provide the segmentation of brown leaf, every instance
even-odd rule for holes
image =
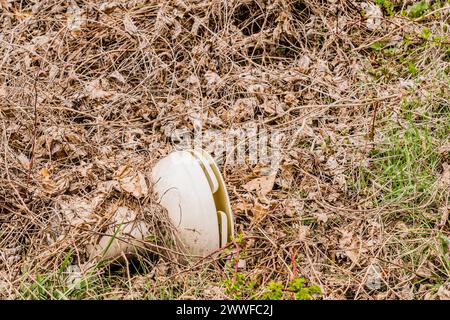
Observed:
[[[342,236],[340,240],[339,239],[339,244],[341,248],[345,253],[345,254],[354,264],[358,263],[359,257],[359,249],[358,242],[353,237],[353,232],[351,231],[341,230]]]
[[[5,86],[3,85],[1,85],[0,88],[0,98],[8,97],[7,96],[8,94]]]
[[[398,231],[400,238],[405,238],[407,237],[409,233],[409,229],[407,225],[404,222],[400,221],[396,223],[395,228]]]
[[[116,70],[110,74],[109,77],[116,80],[121,83],[124,84],[126,82],[124,76],[118,71]]]
[[[269,206],[265,206],[262,204],[256,201],[251,210],[253,215],[253,220],[256,221],[260,221],[267,215],[269,208]]]
[[[441,285],[438,290],[437,292],[437,296],[439,299],[440,300],[450,300],[450,284],[446,283],[448,284]]]
[[[431,278],[433,274],[433,268],[432,264],[427,261],[423,262],[416,271],[416,274],[424,278]]]
[[[300,102],[299,101],[295,96],[295,95],[291,93],[287,93],[284,98],[284,102],[288,105],[291,106],[296,105]]]
[[[132,35],[137,33],[138,31],[137,27],[136,26],[129,15],[126,15],[124,18],[123,22],[125,29],[128,33],[132,34]]]
[[[252,209],[252,205],[248,203],[243,201],[238,201],[233,207],[235,211],[240,212],[245,212]]]
[[[38,190],[38,195],[42,192],[45,194],[55,195],[64,193],[70,186],[70,181],[68,177],[57,177],[52,178],[48,168],[44,167],[40,172],[40,180],[42,189]]]
[[[22,153],[20,153],[17,157],[17,159],[22,167],[23,169],[28,170],[30,169],[30,160]]]
[[[44,167],[45,168],[41,169],[40,174],[42,175],[43,179],[48,179],[50,175],[48,168]]]
[[[321,211],[317,211],[313,212],[313,214],[316,218],[319,223],[326,223],[328,220],[328,216],[325,212]]]
[[[276,173],[272,173],[272,174],[265,176],[260,177],[252,180],[243,185],[243,188],[250,192],[255,190],[259,197],[265,197],[273,188],[276,176]]]
[[[254,117],[255,109],[259,104],[257,99],[253,97],[254,98],[241,98],[236,100],[232,106],[228,111],[223,112],[221,116],[224,121],[241,121],[248,120]]]
[[[112,13],[120,4],[117,2],[105,2],[100,5],[99,10],[100,11],[107,14]]]
[[[110,97],[112,94],[112,92],[107,91],[102,88],[101,80],[97,79],[90,82],[86,85],[86,91],[91,99],[100,99]]]
[[[358,263],[359,257],[359,253],[358,248],[353,248],[345,250],[346,255],[347,255],[354,264]]]
[[[300,225],[296,228],[298,228],[298,240],[301,241],[305,241],[308,236],[310,231],[310,227],[305,225]]]
[[[443,173],[440,180],[442,186],[450,188],[450,166],[448,163],[444,163],[442,164],[443,168]]]
[[[211,71],[207,71],[204,76],[205,79],[208,85],[213,85],[219,83],[221,80],[220,76],[216,73]]]
[[[442,228],[443,227],[445,226],[448,221],[449,217],[450,209],[450,205],[445,207],[440,208],[440,210],[442,213],[441,219],[439,223],[438,222],[438,227]]]
[[[124,191],[132,195],[137,198],[144,197],[148,195],[148,189],[145,177],[141,172],[136,172],[127,166],[123,166],[118,169],[114,175],[114,179],[119,182],[119,191]]]

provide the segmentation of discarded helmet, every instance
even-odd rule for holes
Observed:
[[[225,183],[217,165],[211,156],[203,150],[187,150],[173,152],[158,162],[154,167],[151,175],[154,191],[158,197],[159,204],[167,210],[168,215],[178,234],[179,245],[185,253],[200,256],[207,256],[222,247],[231,240],[234,235],[234,219]]]

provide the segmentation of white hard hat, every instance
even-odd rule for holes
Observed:
[[[178,244],[186,253],[198,256],[207,256],[223,246],[234,236],[234,219],[230,204],[229,198],[224,181],[217,165],[211,156],[204,151],[199,149],[173,152],[158,162],[153,169],[151,175],[154,191],[158,197],[161,205],[167,209],[170,220],[177,230],[180,243]]]

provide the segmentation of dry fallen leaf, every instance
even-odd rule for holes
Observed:
[[[118,71],[116,70],[112,72],[109,76],[111,78],[116,80],[122,84],[124,84],[126,82],[124,76]]]
[[[44,168],[40,170],[40,174],[39,178],[42,188],[37,190],[37,195],[43,193],[49,195],[55,195],[64,193],[70,186],[70,182],[68,177],[62,177],[52,178],[48,168],[44,167]]]
[[[220,76],[216,73],[211,71],[207,71],[204,76],[205,79],[208,85],[211,85],[219,83],[221,80]]]
[[[276,176],[276,172],[266,176],[259,177],[252,180],[243,185],[243,188],[250,192],[252,191],[256,191],[257,195],[260,197],[265,197],[273,188]]]
[[[136,26],[129,15],[125,15],[123,22],[125,29],[127,32],[133,35],[137,33],[138,31],[137,27]]]
[[[234,211],[239,212],[245,212],[252,209],[252,205],[244,201],[240,201],[236,203],[233,206]]]
[[[253,215],[253,220],[256,221],[260,221],[264,219],[264,218],[267,214],[269,210],[269,206],[266,206],[262,204],[257,201],[256,200],[251,210]]]
[[[248,120],[254,117],[255,110],[258,105],[258,100],[255,98],[241,98],[236,100],[230,109],[224,112],[223,112],[222,116],[223,120],[228,121],[241,121]]]
[[[298,240],[301,241],[305,241],[308,236],[310,232],[310,226],[304,225],[299,225],[297,226],[298,232]]]
[[[43,179],[48,179],[50,175],[48,168],[45,167],[41,169],[40,174],[42,175]]]
[[[100,203],[100,199],[95,198],[90,200],[83,199],[79,197],[70,198],[66,201],[61,200],[60,202],[61,211],[71,226],[80,226],[84,224],[90,224],[96,222],[98,218],[94,213],[96,206]]]
[[[4,98],[7,97],[8,93],[7,92],[6,87],[5,85],[1,85],[0,88],[0,98]]]
[[[90,82],[86,85],[85,89],[91,99],[100,99],[110,97],[112,94],[112,92],[107,91],[102,88],[102,84],[100,80],[98,79],[97,79]]]
[[[448,221],[449,217],[450,209],[450,204],[449,206],[443,207],[438,210],[443,213],[442,214],[439,224],[438,222],[438,227],[442,228],[443,227],[445,226]]]
[[[284,101],[287,105],[292,106],[296,105],[300,102],[299,101],[295,96],[293,93],[287,93],[284,98]]]
[[[428,261],[424,261],[424,262],[420,264],[419,268],[417,269],[415,273],[419,276],[425,278],[431,278],[433,275],[433,265]]]
[[[244,259],[239,259],[237,266],[237,268],[241,270],[245,270],[246,268],[246,260]]]
[[[450,166],[448,163],[444,163],[442,164],[443,168],[443,172],[441,177],[440,180],[441,185],[444,187],[450,188]]]
[[[316,211],[312,213],[316,218],[318,223],[326,223],[328,220],[328,215],[323,211]]]
[[[137,172],[128,166],[121,166],[114,175],[114,179],[119,182],[119,191],[124,191],[132,195],[137,198],[144,197],[148,195],[148,188],[147,183],[144,176],[141,172]]]
[[[30,160],[22,153],[20,153],[17,157],[17,159],[22,167],[23,169],[28,170],[30,169]]]
[[[99,11],[100,11],[107,14],[112,13],[116,8],[120,6],[121,5],[117,2],[104,2],[106,3],[102,3],[99,7]]]
[[[437,298],[438,296],[439,300],[450,300],[450,284],[447,283],[440,286],[437,293]]]
[[[340,240],[339,239],[339,244],[341,248],[345,253],[345,255],[353,262],[351,263],[357,264],[359,259],[359,248],[358,243],[353,237],[353,232],[351,231],[341,230],[342,236]]]

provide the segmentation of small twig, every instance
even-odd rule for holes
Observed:
[[[293,249],[291,255],[292,271],[292,281],[295,281],[297,274],[296,256],[294,252],[294,250]],[[295,294],[296,293],[292,292],[292,299],[295,299]]]
[[[31,178],[34,162],[35,154],[35,150],[37,131],[37,120],[38,116],[37,109],[37,100],[38,96],[37,85],[37,81],[38,73],[37,73],[34,80],[34,97],[33,110],[34,114],[33,135],[32,150],[28,173],[25,190],[25,195],[28,191],[28,189]]]
[[[292,250],[291,258],[293,271],[292,272],[292,280],[296,280],[295,279],[297,275],[297,271],[296,256],[294,252]]]
[[[378,108],[378,103],[374,103],[374,108],[372,116],[372,120],[371,129],[369,137],[370,141],[372,142],[374,141],[375,129],[375,125],[376,119]]]
[[[374,102],[374,109],[373,109],[371,125],[369,135],[368,133],[368,138],[365,143],[364,150],[365,153],[367,153],[368,145],[368,141],[370,141],[372,145],[373,145],[375,133],[375,125],[378,108],[378,103],[376,102]]]

